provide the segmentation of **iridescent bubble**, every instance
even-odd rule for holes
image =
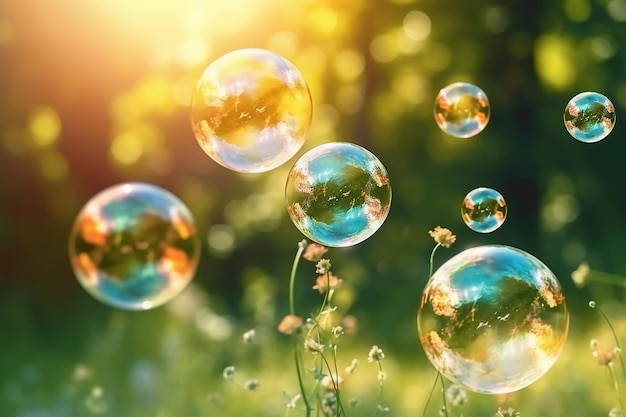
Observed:
[[[71,264],[79,283],[95,298],[111,306],[132,310],[144,310],[156,307],[170,300],[184,289],[192,279],[198,262],[200,245],[197,236],[195,222],[187,207],[175,196],[169,192],[153,185],[141,183],[124,183],[107,188],[91,198],[78,214],[69,237],[69,252]]]
[[[293,166],[288,176],[286,186],[286,200],[290,217],[298,229],[311,240],[329,247],[344,247],[358,244],[372,235],[381,227],[389,212],[391,201],[391,189],[386,169],[375,155],[360,146],[349,143],[337,142],[320,145],[305,153]]]
[[[590,143],[598,142],[608,136],[615,126],[616,116],[614,107],[610,100],[602,94],[594,92],[584,92],[577,95],[570,100],[565,108],[564,117],[565,126],[570,135],[581,142]]]
[[[483,90],[476,86],[471,84],[458,82],[441,89],[436,99],[434,111],[435,120],[440,128],[446,133],[452,136],[466,138],[474,136],[482,131],[486,126],[490,117],[490,105],[487,97]]]
[[[507,208],[506,203],[502,195],[498,192],[490,188],[479,187],[467,194],[463,201],[461,212],[462,217],[466,225],[471,229],[477,232],[484,233],[488,233],[497,229],[504,223],[507,213]]]
[[[233,51],[219,58],[207,67],[195,88],[191,104],[191,124],[196,139],[204,151],[219,164],[234,171],[254,173],[269,171],[281,165],[294,156],[303,145],[311,124],[312,104],[309,88],[302,75],[294,65],[281,56],[266,50],[250,48]]]
[[[417,319],[419,338],[428,358],[438,371],[452,381],[472,391],[493,394],[501,394],[513,392],[532,384],[547,372],[558,358],[567,338],[569,315],[560,283],[546,265],[525,251],[507,246],[489,245],[468,249],[451,258],[436,271],[428,282],[423,293]]]

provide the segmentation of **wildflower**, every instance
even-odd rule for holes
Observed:
[[[510,407],[507,410],[499,408],[495,415],[495,417],[520,417],[520,413],[518,412],[514,409]]]
[[[321,259],[316,265],[316,273],[319,274],[325,274],[330,271],[331,265],[330,260],[328,259]]]
[[[242,336],[243,341],[246,343],[252,343],[255,337],[256,333],[254,329],[252,329],[247,331],[242,335]]]
[[[591,302],[590,300],[588,304],[590,308],[595,309],[596,307],[596,302],[592,300]]]
[[[330,290],[334,290],[342,284],[343,280],[339,278],[335,275],[329,272],[323,275],[319,275],[316,280],[316,284],[312,288],[319,291],[322,295]]]
[[[277,328],[279,332],[285,334],[290,335],[294,333],[302,324],[302,320],[300,317],[290,314],[282,319]]]
[[[611,409],[608,415],[610,417],[623,417],[623,413],[622,412],[619,408],[615,407]]]
[[[575,285],[579,288],[584,287],[589,277],[590,273],[590,267],[585,261],[578,266],[578,268],[571,273],[571,278]]]
[[[452,233],[449,229],[438,226],[432,230],[428,232],[430,236],[434,239],[435,242],[443,247],[448,248],[456,241],[456,235],[452,234]]]
[[[466,391],[460,385],[456,384],[452,384],[446,389],[445,394],[446,398],[451,405],[456,407],[461,406],[467,403],[468,399]]]
[[[345,333],[349,335],[355,335],[358,331],[358,322],[357,318],[353,315],[347,315],[342,318],[341,323]]]
[[[334,392],[330,391],[328,391],[322,398],[322,407],[324,407],[324,409],[333,409],[338,406],[337,405],[337,397]]]
[[[346,369],[346,373],[351,374],[355,371],[359,364],[359,362],[356,358],[354,359],[353,359],[351,363]]]
[[[245,381],[243,385],[244,388],[249,391],[253,391],[259,388],[260,384],[259,380],[257,379],[249,379]]]
[[[321,381],[321,385],[328,390],[335,390],[339,388],[339,386],[343,383],[343,379],[341,376],[334,374],[330,374],[332,375],[325,375],[322,379]]]
[[[319,343],[309,336],[305,341],[304,344],[305,350],[309,351],[313,353],[322,353],[324,348],[323,344]]]
[[[613,360],[614,356],[614,350],[610,350],[597,348],[595,348],[592,354],[594,358],[596,358],[598,364],[602,366],[608,366],[612,365]]]
[[[289,409],[295,409],[297,401],[301,398],[301,396],[300,394],[296,394],[293,398],[289,398],[289,400],[286,406]]]
[[[368,354],[368,362],[375,362],[373,361],[379,362],[385,357],[384,352],[377,345],[373,345]]]
[[[223,378],[225,379],[229,379],[233,378],[236,372],[235,367],[233,366],[228,366],[224,368],[223,373]]]
[[[382,371],[379,371],[377,377],[377,378],[381,385],[382,385],[383,381],[385,381],[387,379],[387,375],[386,372]]]
[[[305,250],[302,256],[305,260],[313,262],[317,262],[321,260],[323,255],[328,251],[328,248],[322,245],[316,243],[312,243],[307,245]]]
[[[386,407],[379,404],[377,407],[377,410],[380,412],[389,412],[389,407]]]
[[[355,408],[360,405],[360,399],[355,397],[353,397],[348,400],[348,403],[351,408]]]
[[[343,328],[342,326],[335,326],[331,329],[331,333],[332,333],[334,337],[338,338],[340,336],[344,333]]]

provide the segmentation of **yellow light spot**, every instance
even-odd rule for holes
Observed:
[[[591,12],[591,8],[587,0],[565,0],[563,4],[565,14],[571,21],[576,22],[583,22],[590,18]]]
[[[28,122],[28,129],[35,144],[41,147],[45,147],[54,144],[58,139],[61,129],[61,121],[57,114],[52,108],[43,106],[41,107],[37,107],[31,110]]]
[[[390,34],[381,34],[372,40],[370,47],[370,52],[373,58],[377,61],[383,63],[387,63],[393,61],[397,57],[399,52],[398,43],[396,38]]]
[[[196,80],[190,77],[181,77],[174,81],[172,85],[172,93],[175,101],[180,105],[185,107],[189,107],[195,86]]]
[[[418,104],[424,100],[429,91],[428,81],[413,72],[415,71],[408,71],[393,78],[392,87],[394,92],[403,103],[410,105]]]
[[[408,38],[414,41],[423,41],[427,39],[430,34],[431,28],[431,21],[428,15],[423,12],[416,10],[412,10],[404,17],[402,25],[404,33]]]
[[[68,163],[65,156],[61,152],[52,151],[42,156],[40,168],[43,175],[47,180],[54,181],[59,181],[66,178],[69,170]]]
[[[535,44],[535,64],[537,72],[541,80],[549,87],[558,90],[563,90],[569,87],[576,77],[575,68],[571,51],[575,50],[575,47],[571,41],[561,36],[547,34],[540,37]]]
[[[362,54],[358,51],[351,49],[347,49],[339,52],[335,55],[334,62],[334,68],[338,77],[343,80],[352,80],[360,76],[363,72],[365,64]]]
[[[298,49],[299,43],[299,39],[297,34],[293,32],[289,31],[278,31],[272,35],[268,41],[267,46],[268,49],[285,57],[289,57],[295,55]]]
[[[332,33],[335,29],[337,25],[337,17],[336,13],[328,8],[324,7],[319,7],[310,11],[307,15],[307,22],[310,28],[314,31],[320,34],[324,35],[328,35]]]
[[[122,164],[129,165],[133,164],[139,160],[145,150],[142,141],[136,135],[128,133],[123,133],[114,138],[110,148],[111,154],[116,161]]]
[[[200,36],[195,36],[184,40],[178,47],[178,61],[184,66],[193,67],[191,66],[196,66],[204,62],[208,59],[210,50],[207,40]]]

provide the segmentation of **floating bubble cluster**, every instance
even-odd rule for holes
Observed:
[[[418,334],[427,356],[437,370],[452,381],[472,391],[493,394],[509,393],[528,386],[546,373],[556,361],[567,338],[569,315],[560,283],[546,265],[533,256],[519,249],[507,246],[489,245],[468,249],[450,259],[435,272],[424,289],[418,314]]]
[[[316,242],[329,247],[343,247],[358,244],[374,234],[384,222],[389,212],[391,201],[391,189],[387,172],[385,168],[375,155],[360,146],[349,143],[338,142],[324,144],[314,148],[303,155],[295,164],[289,173],[286,185],[286,200],[290,217],[298,229],[306,236]]]
[[[609,99],[600,93],[592,92],[584,92],[577,95],[570,100],[567,105],[564,114],[564,120],[565,126],[570,135],[581,142],[590,143],[598,142],[608,136],[614,128],[616,119],[615,108]]]
[[[219,164],[234,171],[255,173],[268,171],[281,165],[294,156],[303,145],[311,124],[312,104],[309,88],[299,70],[285,58],[266,50],[250,48],[233,51],[221,57],[209,65],[196,85],[191,102],[191,124],[196,139],[204,151]]]
[[[139,183],[124,183],[105,189],[93,197],[80,211],[72,228],[69,240],[69,252],[71,264],[78,281],[95,298],[111,306],[132,310],[144,310],[156,307],[170,300],[184,289],[193,278],[199,257],[200,248],[193,217],[187,208],[176,196],[165,190],[149,184]]]
[[[507,208],[506,203],[502,195],[498,192],[490,188],[479,187],[467,194],[463,201],[461,211],[462,217],[466,225],[471,229],[480,233],[488,233],[497,229],[504,223],[507,213]]]
[[[488,123],[490,116],[490,105],[487,97],[483,90],[473,84],[458,82],[441,89],[436,99],[434,110],[434,118],[439,127],[446,133],[452,136],[466,138],[474,136],[482,131]]]

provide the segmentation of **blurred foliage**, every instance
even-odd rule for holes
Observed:
[[[456,245],[437,254],[436,265],[464,248],[493,242],[525,249],[546,263],[562,282],[572,315],[569,345],[553,370],[531,387],[506,398],[473,395],[463,415],[490,415],[504,402],[527,415],[573,416],[606,415],[615,401],[607,375],[594,362],[587,344],[591,336],[613,343],[599,316],[588,311],[587,300],[594,298],[614,320],[621,339],[626,332],[624,276],[626,272],[625,205],[620,168],[624,154],[622,112],[626,107],[625,0],[530,0],[459,2],[424,0],[267,0],[193,0],[152,2],[4,0],[0,6],[0,279],[0,416],[122,415],[126,416],[283,415],[286,402],[281,393],[295,395],[295,378],[282,362],[287,345],[274,328],[287,310],[286,284],[292,256],[302,237],[286,215],[283,186],[291,163],[263,175],[243,175],[221,168],[204,154],[190,132],[189,103],[195,81],[210,62],[230,50],[246,47],[268,48],[290,59],[307,78],[314,101],[314,121],[303,152],[319,144],[337,140],[359,143],[377,155],[388,169],[393,191],[392,211],[382,228],[365,243],[328,253],[345,284],[336,297],[343,310],[359,318],[359,334],[346,347],[348,362],[378,343],[389,357],[387,403],[397,416],[421,412],[434,377],[416,338],[415,314],[428,273],[428,257],[433,243],[426,232],[440,224],[459,236]],[[124,181],[145,181],[167,188],[188,204],[204,234],[202,259],[193,286],[169,306],[140,314],[116,311],[93,300],[80,288],[71,272],[67,252],[68,232],[78,211],[90,197],[107,186]],[[492,119],[484,132],[470,140],[448,137],[433,123],[433,103],[439,89],[455,80],[475,83],[489,95]],[[616,104],[617,124],[609,138],[588,146],[571,139],[562,124],[566,101],[581,91],[599,91]],[[503,193],[509,208],[506,223],[491,235],[478,235],[464,226],[459,212],[463,196],[477,186],[489,186]],[[241,392],[222,381],[221,370],[231,364],[263,383],[257,392]],[[582,261],[609,275],[609,282],[576,288],[569,275]],[[298,285],[299,310],[306,313],[317,303],[311,280]],[[260,336],[254,345],[241,345],[241,332],[255,327]],[[375,393],[376,373],[371,369],[368,384]]]

